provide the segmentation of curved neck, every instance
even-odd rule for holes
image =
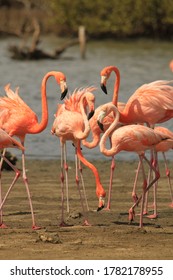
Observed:
[[[84,104],[85,96],[83,96],[80,101],[80,109],[84,122],[84,131],[77,131],[76,133],[76,137],[80,140],[84,139],[85,138],[89,135],[90,129],[90,127],[88,119],[84,108]]]
[[[119,114],[118,110],[115,106],[112,108],[112,112],[113,111],[115,115],[115,119],[114,120],[110,126],[105,132],[102,137],[100,141],[100,149],[101,153],[102,153],[107,156],[112,156],[112,155],[106,147],[105,145],[106,143],[107,138],[111,136],[110,135],[116,128],[118,124],[119,120]]]
[[[47,81],[50,76],[55,76],[57,72],[53,71],[49,71],[44,77],[42,81],[41,87],[41,91],[42,107],[42,113],[41,122],[36,124],[33,128],[32,126],[32,132],[30,133],[39,133],[43,131],[47,126],[48,122],[48,109],[47,100],[46,89],[46,85]]]
[[[116,76],[116,77],[114,85],[114,90],[113,94],[112,103],[116,106],[117,106],[118,100],[118,96],[120,84],[120,73],[117,67],[113,66],[110,68],[111,72],[114,71],[114,72]]]
[[[89,142],[85,139],[82,140],[82,144],[86,147],[90,149],[94,148],[99,144],[100,138],[100,133],[99,135],[95,133],[92,131],[92,140],[93,141]]]
[[[77,149],[77,155],[79,159],[83,164],[89,168],[90,168],[94,175],[96,183],[96,194],[99,198],[100,196],[105,197],[106,194],[104,189],[100,181],[100,177],[97,169],[95,166],[85,159],[81,151],[80,144],[80,142],[78,142]]]

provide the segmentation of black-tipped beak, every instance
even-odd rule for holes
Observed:
[[[93,116],[95,111],[93,110],[94,111],[90,111],[87,118],[88,118],[89,121],[91,117],[92,119],[92,115]]]
[[[104,205],[101,206],[97,208],[97,212],[101,211],[104,207]]]
[[[103,123],[102,123],[99,121],[97,121],[97,123],[101,130],[104,132],[104,130]]]
[[[106,95],[107,93],[107,89],[105,85],[103,84],[105,83],[101,83],[101,85],[100,85],[102,90]]]
[[[59,99],[63,100],[65,97],[68,91],[68,88],[64,88],[66,89],[61,93],[61,98]]]

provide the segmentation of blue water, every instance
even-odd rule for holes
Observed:
[[[112,99],[112,95],[115,76],[112,74],[107,85],[109,95],[104,95],[100,89],[100,72],[103,67],[110,65],[114,65],[119,68],[121,75],[121,80],[119,96],[119,101],[126,102],[133,92],[142,84],[162,79],[171,80],[173,76],[168,66],[170,60],[173,59],[173,52],[172,43],[166,42],[157,42],[141,40],[133,42],[118,42],[114,41],[96,42],[88,42],[85,61],[81,59],[78,45],[68,48],[59,59],[55,60],[25,61],[20,61],[12,60],[8,51],[8,46],[12,44],[18,44],[19,40],[12,38],[0,39],[0,95],[4,96],[4,86],[10,82],[13,89],[18,86],[20,87],[19,94],[23,99],[36,113],[40,121],[41,117],[41,102],[40,89],[42,78],[49,71],[54,70],[64,72],[67,78],[69,92],[71,92],[76,88],[89,86],[93,85],[97,87],[96,93],[96,106],[108,102]],[[52,136],[50,132],[57,106],[61,102],[59,96],[60,90],[53,78],[50,78],[47,84],[47,91],[49,110],[49,122],[47,128],[42,133],[35,135],[27,135],[25,144],[27,157],[32,158],[51,159],[60,158],[60,152],[59,139],[54,136]],[[53,52],[62,41],[52,37],[42,38],[41,48],[46,51]],[[98,147],[91,150],[83,148],[84,155],[89,159],[105,159]],[[123,152],[116,156],[118,159],[129,160],[137,158],[134,154]],[[74,147],[68,142],[68,159],[74,159]],[[161,124],[173,130],[173,120]],[[13,154],[20,155],[20,151],[13,150]],[[171,150],[168,154],[168,159],[172,158]]]

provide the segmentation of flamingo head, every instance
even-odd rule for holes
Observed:
[[[104,204],[105,206],[104,200],[102,196],[100,196],[99,199],[99,205],[97,209],[97,211],[101,211],[104,207]]]
[[[85,91],[84,100],[84,105],[85,109],[87,106],[89,111],[88,116],[88,120],[94,115],[95,109],[95,97],[93,93],[89,91],[87,91],[86,93]]]
[[[106,85],[107,81],[109,78],[111,74],[113,66],[108,66],[104,68],[103,68],[100,74],[101,78],[101,88],[105,94],[107,94],[107,90]]]
[[[106,111],[105,110],[101,110],[99,114],[97,119],[97,123],[101,130],[102,131],[104,132],[104,127],[102,122],[106,115]]]
[[[65,97],[68,91],[68,89],[66,81],[66,76],[61,72],[56,72],[55,79],[60,86],[61,92],[61,99],[62,101]]]

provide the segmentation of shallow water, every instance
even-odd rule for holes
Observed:
[[[121,80],[119,96],[119,101],[126,102],[131,95],[140,85],[157,80],[164,79],[169,80],[173,78],[168,66],[169,62],[173,57],[173,52],[172,43],[166,42],[157,42],[141,40],[133,42],[117,42],[113,41],[95,42],[88,42],[87,46],[86,59],[82,60],[80,57],[79,46],[74,46],[67,49],[63,54],[60,59],[54,60],[26,61],[20,61],[12,60],[8,51],[8,45],[18,43],[17,39],[11,38],[0,40],[0,94],[4,96],[4,86],[9,82],[14,90],[18,86],[20,87],[19,94],[23,99],[36,113],[40,121],[41,115],[41,104],[40,89],[42,78],[48,71],[55,70],[64,72],[66,74],[69,91],[70,93],[76,88],[93,85],[97,87],[96,93],[96,106],[108,102],[112,99],[112,95],[115,76],[112,74],[107,85],[109,94],[106,96],[100,89],[100,72],[103,67],[110,65],[115,65],[119,68],[121,75]],[[51,135],[50,131],[54,119],[54,115],[58,103],[61,103],[59,96],[60,91],[52,77],[47,84],[47,91],[49,110],[49,123],[46,129],[42,133],[35,135],[27,135],[25,144],[26,148],[26,154],[28,158],[59,158],[60,154],[59,139]],[[62,41],[52,37],[42,38],[41,48],[46,51],[53,52]],[[98,148],[90,150],[83,148],[83,153],[90,159],[106,159],[100,153]],[[123,152],[116,156],[120,159],[130,160],[137,157],[133,154]],[[68,158],[74,159],[74,148],[69,142],[68,147]],[[171,121],[162,124],[173,130],[173,122]],[[168,152],[168,158],[172,159],[172,152]],[[16,150],[12,152],[19,156],[20,152]]]

